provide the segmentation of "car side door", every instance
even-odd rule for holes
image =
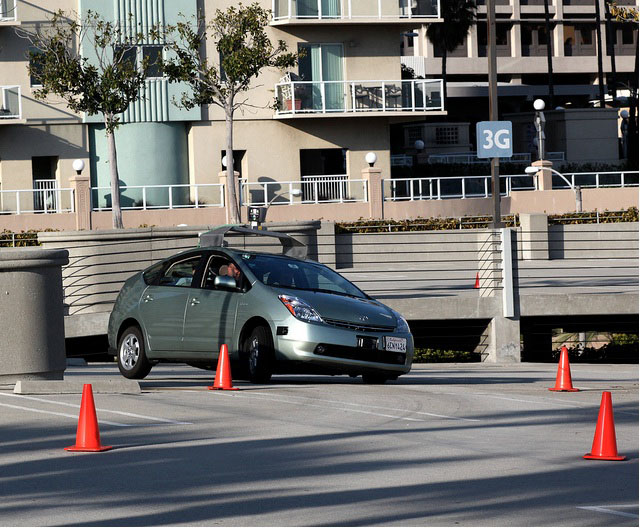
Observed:
[[[186,355],[193,359],[216,360],[221,344],[227,344],[231,351],[234,347],[232,342],[239,298],[244,295],[243,291],[246,280],[243,276],[237,282],[237,288],[227,289],[215,286],[215,279],[218,275],[221,267],[228,265],[231,260],[225,255],[214,253],[208,257],[202,276],[202,280],[199,288],[193,288],[189,293],[189,297],[186,307],[183,348]]]
[[[139,310],[147,338],[147,342],[153,357],[180,358],[183,352],[182,339],[186,305],[203,256],[202,252],[194,254],[189,254],[168,262],[166,267],[155,282],[147,287],[140,300]]]

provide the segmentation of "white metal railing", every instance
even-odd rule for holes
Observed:
[[[440,0],[332,0],[328,2],[324,0],[272,0],[273,21],[293,20],[349,20],[365,18],[383,20],[391,20],[395,18],[410,19],[438,18],[440,14]]]
[[[349,113],[384,112],[411,112],[440,111],[444,110],[442,98],[442,80],[413,79],[409,80],[367,81],[363,80],[349,81],[291,81],[276,84],[277,115]]]
[[[243,184],[243,205],[257,206],[276,205],[364,202],[368,202],[368,190],[367,179],[349,179],[344,175],[336,175],[334,176],[325,176],[303,177],[303,181],[247,182]],[[301,198],[295,200],[290,192],[294,189],[299,189],[303,192]]]
[[[637,187],[639,184],[639,171],[609,171],[607,172],[593,172],[571,173],[564,173],[564,175],[571,183],[572,187],[580,186],[582,188],[630,187]],[[558,176],[553,175],[552,183],[554,188],[562,189],[567,188],[571,187]]]
[[[0,22],[6,22],[17,21],[17,0],[0,0]]]
[[[428,164],[454,164],[458,163],[467,164],[478,164],[489,163],[489,159],[478,158],[476,154],[472,152],[465,152],[461,153],[437,154],[428,155]],[[511,157],[505,158],[500,158],[512,163],[531,163],[532,158],[530,153],[514,153]],[[545,158],[550,161],[563,161],[565,157],[563,152],[548,152]]]
[[[120,197],[121,209],[128,210],[172,209],[185,208],[224,207],[224,184],[174,184],[169,185],[120,186]],[[98,211],[111,210],[111,187],[91,187],[91,193],[92,209]]]
[[[54,212],[59,212],[60,206],[60,198],[57,186],[57,181],[54,179],[47,179],[43,180],[34,180],[34,209]]]
[[[480,198],[489,198],[491,194],[491,176],[464,176],[462,177],[408,178],[384,179],[382,186],[385,201],[404,201],[427,200]],[[501,179],[501,195],[510,195],[512,190],[534,190],[534,178],[529,175],[503,175]]]
[[[74,190],[71,188],[43,187],[43,188],[8,190],[4,190],[0,191],[0,213],[9,214],[50,213],[62,213],[75,212]]]
[[[20,119],[22,114],[21,113],[22,108],[21,107],[22,102],[21,99],[21,87],[16,85],[17,86],[0,86],[0,119]]]

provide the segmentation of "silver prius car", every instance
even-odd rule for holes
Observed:
[[[119,294],[110,317],[108,333],[110,347],[116,351],[119,369],[126,378],[143,379],[158,361],[177,361],[204,368],[215,368],[221,344],[227,344],[234,378],[260,383],[268,382],[274,373],[309,373],[361,375],[365,383],[383,383],[410,371],[413,357],[413,339],[406,321],[400,314],[370,297],[335,271],[314,261],[287,256],[225,247],[221,245],[188,250],[161,261],[129,278]]]

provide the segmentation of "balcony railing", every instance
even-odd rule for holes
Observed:
[[[243,199],[243,205],[257,206],[272,205],[313,204],[328,203],[368,202],[368,191],[367,180],[361,179],[348,179],[348,175],[330,175],[328,176],[313,176],[303,177],[303,181],[269,182],[249,182],[243,183],[242,195]],[[292,189],[302,189],[302,195],[301,199],[294,199],[291,194]]]
[[[415,112],[443,111],[442,92],[442,80],[416,80],[382,81],[293,81],[276,84],[277,115],[290,115],[351,113]]]
[[[36,188],[32,189],[4,190],[0,191],[0,214],[6,214],[54,213],[65,213],[74,212],[74,192],[72,188],[57,188],[55,185],[55,180],[47,180],[54,183],[45,186],[41,185],[36,182]]]
[[[17,0],[0,0],[0,22],[13,22],[17,21]]]
[[[224,207],[224,184],[177,184],[175,185],[120,186],[120,201],[122,210],[141,210],[216,207]],[[92,209],[98,211],[111,210],[111,187],[91,187],[91,193]]]
[[[0,86],[0,119],[21,119],[21,91],[20,86]]]
[[[383,180],[383,192],[385,201],[404,201],[427,200],[480,198],[489,198],[491,194],[491,176],[465,176],[463,177],[428,178],[409,178],[387,179]],[[508,196],[512,190],[534,190],[535,188],[533,176],[523,175],[506,175],[500,177],[501,194]]]
[[[438,18],[440,14],[439,0],[300,0],[272,0],[273,21],[310,20],[350,20],[369,19],[389,21],[395,19],[415,19]]]

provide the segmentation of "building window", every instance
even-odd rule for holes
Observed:
[[[457,126],[455,127],[436,127],[435,132],[435,141],[437,145],[454,145],[458,144],[459,140],[459,131]]]
[[[564,52],[565,56],[592,56],[596,54],[595,45],[595,24],[581,23],[569,24],[565,23],[563,28],[564,34]]]
[[[638,31],[634,23],[626,22],[628,23],[613,24],[614,46],[614,51],[616,55],[634,55],[635,53]]]
[[[43,66],[41,61],[39,60],[41,56],[42,52],[34,48],[31,48],[29,54],[30,80],[30,87],[41,87],[42,83],[39,76],[43,73]]]
[[[548,37],[545,24],[543,23],[522,23],[521,30],[522,56],[546,56],[547,52],[547,45],[550,39]],[[553,52],[553,44],[552,47]]]
[[[407,130],[407,135],[408,141],[410,144],[414,144],[416,142],[414,141],[423,140],[423,131],[422,127],[408,127]]]
[[[463,43],[457,47],[451,52],[447,52],[447,57],[468,57],[467,44],[467,37],[465,37]],[[434,47],[434,57],[444,57],[444,49],[436,44]]]
[[[145,71],[145,78],[161,78],[162,76],[160,69],[160,61],[162,57],[163,46],[157,45],[133,45],[131,46],[117,46],[114,50],[115,60],[124,64],[130,64],[133,69],[137,70],[141,68],[145,61],[148,63]]]
[[[233,150],[233,162],[234,172],[237,172],[239,178],[242,178],[243,171],[242,169],[243,161],[247,150]],[[221,171],[226,171],[227,168],[226,163],[226,150],[222,150],[220,155],[221,165]]]
[[[511,49],[510,38],[511,24],[503,23],[496,23],[496,56],[511,56]],[[487,22],[477,22],[477,29],[478,53],[480,57],[487,57]]]

